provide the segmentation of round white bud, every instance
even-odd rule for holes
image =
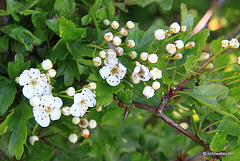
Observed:
[[[170,54],[174,54],[176,51],[176,46],[173,44],[167,44],[166,49],[166,51]]]
[[[206,69],[211,69],[215,66],[211,63],[209,63],[206,67]]]
[[[176,42],[174,43],[177,49],[181,49],[184,48],[184,42],[181,40],[176,40],[178,41],[174,41]]]
[[[89,123],[89,127],[90,129],[94,129],[97,125],[97,122],[94,120],[90,120]]]
[[[56,70],[52,69],[48,70],[46,75],[51,78],[55,77],[56,75]]]
[[[88,85],[89,89],[92,90],[96,90],[97,84],[94,82],[90,82]]]
[[[147,97],[147,99],[148,99],[154,96],[154,94],[155,90],[150,86],[145,86],[143,90],[143,95]]]
[[[183,122],[179,124],[182,128],[186,130],[187,128],[188,130],[189,126],[186,122]]]
[[[128,35],[128,32],[125,28],[121,28],[119,32],[121,34],[119,35],[126,36]]]
[[[187,30],[187,26],[181,26],[181,32],[186,32]]]
[[[178,33],[180,30],[180,25],[176,22],[175,22],[171,24],[169,28],[169,31],[172,35],[174,33]]]
[[[128,40],[126,43],[127,47],[132,48],[136,47],[135,46],[135,42],[132,40]]]
[[[234,38],[233,38],[229,41],[229,47],[236,49],[239,48],[239,44],[238,39]]]
[[[110,32],[109,32],[104,35],[104,39],[107,41],[112,41],[113,39],[113,34]]]
[[[39,106],[40,102],[40,98],[36,96],[32,97],[31,97],[30,101],[30,105],[33,107],[35,107]]]
[[[125,50],[121,47],[117,47],[116,50],[117,50],[117,54],[118,56],[122,56],[124,51]]]
[[[99,57],[103,59],[105,59],[107,55],[107,53],[106,52],[102,50],[102,51],[99,52]]]
[[[113,43],[115,46],[119,46],[122,42],[121,38],[117,36],[116,35],[113,39]]]
[[[240,65],[240,55],[237,59],[237,64]]]
[[[221,43],[221,47],[225,48],[228,47],[229,43],[229,41],[227,40],[222,40]]]
[[[110,25],[110,21],[108,19],[104,19],[103,22],[103,23],[105,26],[109,26]]]
[[[114,29],[116,29],[120,26],[118,22],[117,21],[113,21],[111,24],[111,27]]]
[[[101,58],[99,57],[95,57],[95,59],[94,57],[92,61],[93,65],[97,66],[97,67],[101,65],[102,61],[101,63]]]
[[[208,60],[210,56],[209,53],[205,52],[203,52],[199,59],[200,61],[204,60]]]
[[[102,106],[96,106],[96,111],[100,112],[101,110],[102,112]]]
[[[75,91],[74,87],[70,87],[66,90],[66,94],[69,96],[74,96],[75,92]]]
[[[131,59],[135,59],[137,56],[137,52],[136,51],[132,51],[128,53],[128,55]]]
[[[51,60],[47,59],[42,62],[42,67],[44,70],[48,70],[52,68],[53,67],[52,62]]]
[[[176,53],[175,58],[179,60],[183,58],[183,55],[180,53]]]
[[[157,40],[161,40],[165,39],[165,36],[166,32],[162,29],[157,29],[154,33],[154,35]]]
[[[69,141],[72,143],[76,143],[78,139],[78,138],[77,134],[73,133],[69,135]]]
[[[189,42],[185,45],[186,50],[187,49],[191,49],[195,47],[195,42],[193,41],[191,41]]]
[[[155,54],[150,54],[148,57],[148,61],[151,63],[155,64],[158,60],[158,58],[157,54],[153,53]]]
[[[161,85],[160,82],[156,81],[152,83],[152,87],[154,90],[158,90],[159,89]]]
[[[149,54],[146,52],[142,52],[140,55],[140,59],[144,61],[147,61]]]
[[[90,133],[88,129],[84,129],[81,134],[83,137],[87,139]]]
[[[136,26],[135,25],[132,21],[128,21],[126,24],[126,25],[128,29],[132,29]]]
[[[78,124],[80,122],[80,118],[78,117],[73,117],[72,120],[73,125],[74,124]]]
[[[29,137],[29,143],[32,145],[34,145],[35,142],[39,140],[38,136],[34,135],[33,135]]]
[[[70,107],[66,106],[65,106],[61,108],[61,111],[63,115],[68,116],[70,115]]]
[[[131,80],[133,84],[137,84],[140,83],[140,80],[138,76],[137,75],[133,75],[133,78],[132,76]]]

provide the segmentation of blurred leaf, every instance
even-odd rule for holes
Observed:
[[[42,10],[44,9],[38,8],[35,9],[37,10],[41,13],[33,14],[32,13],[31,19],[34,26],[35,27],[38,29],[40,29],[45,30],[46,28],[46,22],[45,24],[46,19],[46,15],[44,11]]]
[[[97,11],[100,7],[102,2],[102,0],[95,0],[97,1],[93,4],[89,10],[89,15],[91,16],[95,16]]]
[[[229,154],[227,155],[223,157],[222,156],[222,161],[234,161],[239,160],[240,156],[240,148],[238,145],[238,147],[232,150],[230,150],[232,151],[225,154]]]
[[[10,13],[4,10],[0,9],[0,16],[9,15]]]
[[[60,14],[65,14],[74,13],[75,9],[75,0],[56,0],[54,5],[54,9],[58,11]]]
[[[228,134],[231,135],[238,137],[240,136],[240,127],[239,123],[232,121],[234,120],[226,119],[228,120],[223,120],[219,125],[217,129],[219,131],[224,131],[224,130],[228,131]]]
[[[133,155],[131,161],[150,161],[151,160],[146,151],[145,153],[141,154],[142,153],[137,153]]]
[[[66,65],[64,72],[64,83],[66,87],[67,85],[67,87],[72,85],[74,81],[74,72],[73,74],[71,64],[69,61]]]
[[[125,89],[122,93],[121,91],[117,93],[118,98],[125,104],[128,105],[130,105],[132,102],[131,98],[133,97],[133,94],[131,90],[127,89]]]
[[[185,3],[181,3],[180,9],[181,11],[181,25],[182,27],[185,23],[185,22],[184,19],[185,21],[185,16],[186,16],[188,12],[187,7]]]
[[[184,65],[186,72],[187,76],[190,72],[190,74],[194,72],[193,70],[194,56],[195,55],[192,55],[188,57],[185,64]]]
[[[231,88],[230,91],[229,96],[231,96],[238,101],[240,101],[240,87],[233,87],[235,88]]]
[[[223,131],[220,133],[221,132],[216,133],[212,140],[210,144],[210,150],[215,152],[219,151],[223,151],[224,149],[223,150],[225,142],[228,132],[227,131]]]
[[[32,50],[34,45],[40,45],[42,43],[41,40],[34,36],[30,31],[26,29],[21,26],[15,25],[16,24],[11,24],[6,26],[0,27],[0,29],[1,31],[9,35],[9,36],[23,44],[24,44],[25,47],[27,51],[31,51]]]
[[[90,15],[86,14],[88,15],[83,16],[81,19],[82,25],[87,25],[91,22],[92,18],[91,19]]]
[[[218,38],[219,39],[213,40],[210,44],[210,48],[212,53],[215,54],[222,48],[221,45],[221,41],[225,38],[222,36]]]
[[[224,107],[224,108],[228,110],[232,113],[235,113],[237,110],[237,105],[235,99],[232,97],[229,96],[219,101],[219,104]]]
[[[172,8],[173,0],[158,0],[158,2],[160,6],[163,10],[170,10]]]
[[[6,35],[4,35],[4,36],[0,38],[0,53],[7,53],[8,52],[9,44],[9,37]]]
[[[143,47],[148,48],[150,47],[151,43],[154,39],[154,32],[156,31],[157,27],[154,23],[151,27],[150,26],[146,32],[145,30],[145,33],[143,35],[139,45],[139,48]]]

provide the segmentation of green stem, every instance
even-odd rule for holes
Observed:
[[[176,60],[176,68],[175,68],[172,80],[174,81],[175,79],[176,74],[177,70],[178,65],[177,67],[178,64],[178,60]]]
[[[91,44],[87,44],[86,46],[94,48],[97,48],[101,50],[105,50],[107,49],[101,48],[101,46]]]
[[[211,81],[222,81],[235,78],[238,78],[240,76],[236,75],[238,76],[227,77],[229,78],[217,79],[209,79],[203,78],[199,78],[200,80]]]
[[[37,122],[33,129],[32,134],[33,135],[34,135],[36,130],[38,126]]]
[[[217,124],[223,120],[219,120],[219,121],[213,123],[201,130],[201,132],[205,131],[207,129],[212,126]]]
[[[148,53],[150,53],[151,49],[153,44],[156,39],[154,38],[152,41],[150,46],[148,50]]]
[[[237,64],[235,62],[231,64],[228,64],[219,68],[212,70],[208,71],[208,73],[214,72],[222,69],[232,65],[233,65]]]

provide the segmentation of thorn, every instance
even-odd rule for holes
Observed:
[[[124,122],[127,117],[128,113],[130,109],[130,107],[126,107],[124,114],[123,122],[124,124]]]

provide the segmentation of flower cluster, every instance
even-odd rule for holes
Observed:
[[[59,119],[61,115],[61,111],[60,109],[63,104],[62,100],[58,97],[53,97],[52,92],[52,88],[51,84],[50,79],[51,78],[56,76],[56,71],[51,67],[53,67],[52,62],[48,59],[47,59],[42,62],[42,69],[46,70],[47,72],[46,74],[42,72],[38,69],[31,68],[30,70],[24,70],[20,76],[19,77],[19,84],[23,87],[22,92],[25,97],[29,99],[30,104],[33,108],[33,113],[35,120],[40,126],[45,127],[49,126],[50,122],[50,120],[54,121]]]
[[[223,48],[229,47],[235,49],[239,48],[239,42],[237,38],[233,38],[230,40],[222,40],[221,45]]]

